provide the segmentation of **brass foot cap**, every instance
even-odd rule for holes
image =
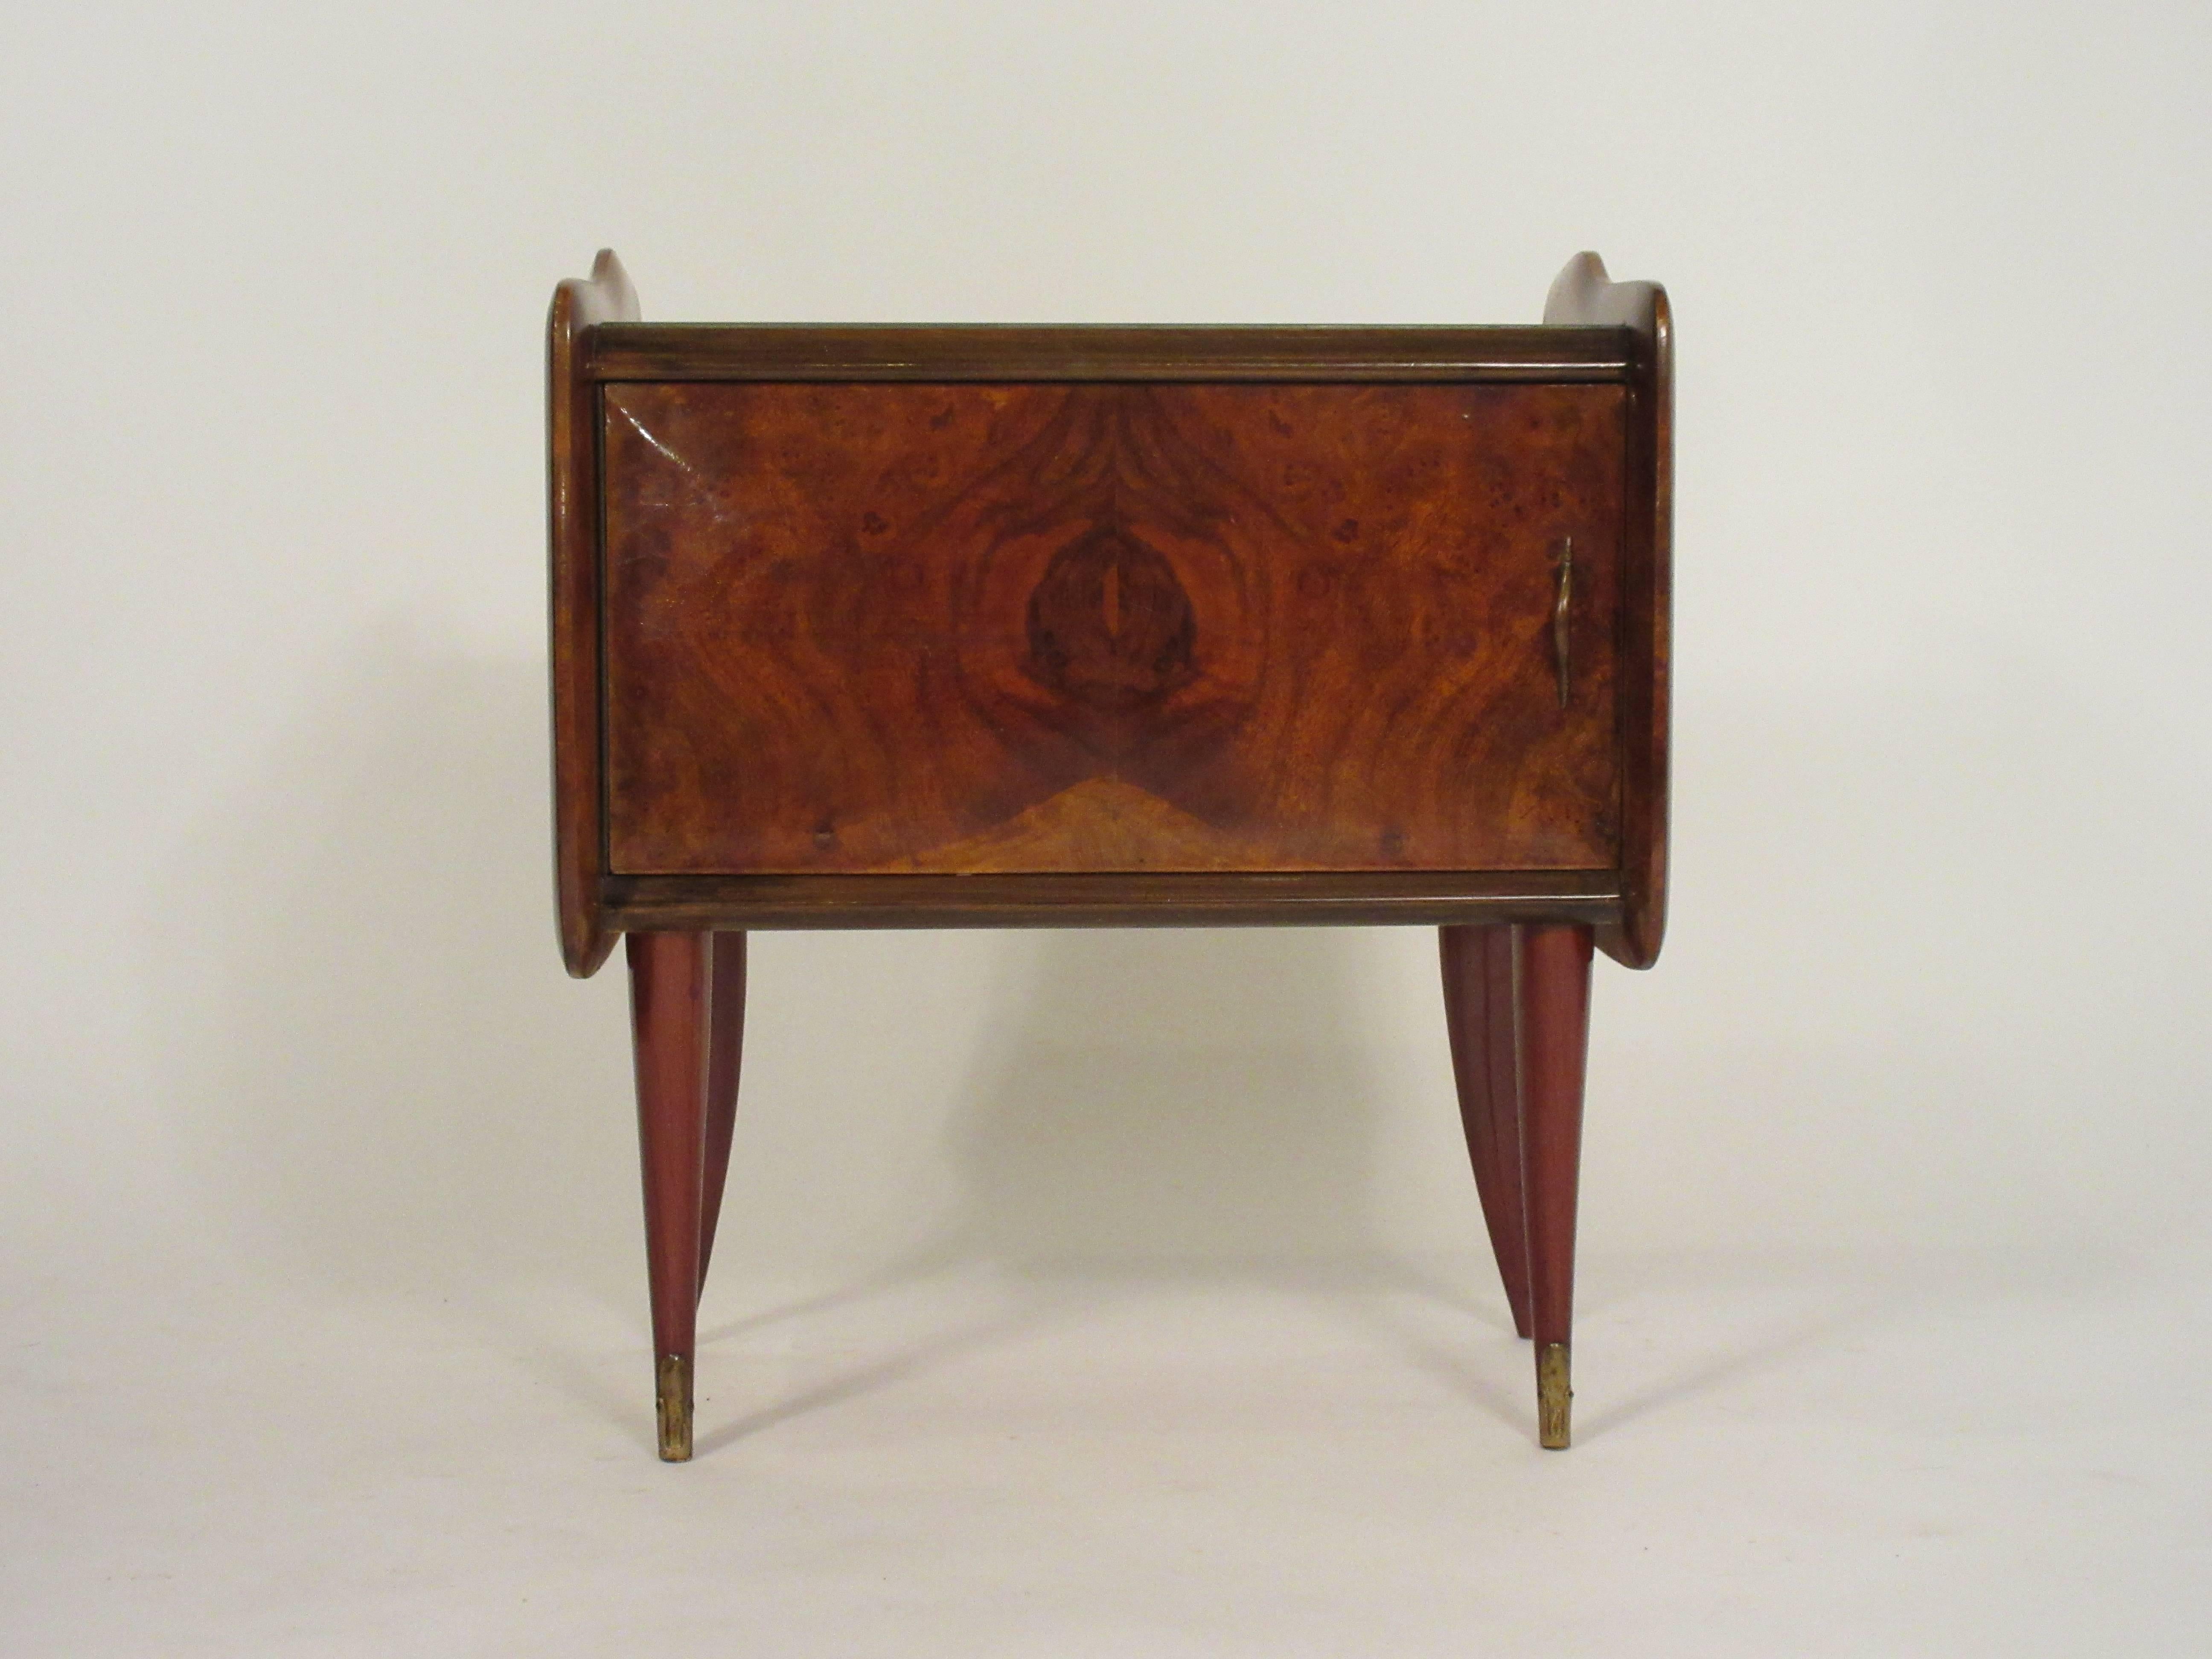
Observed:
[[[688,1462],[693,1454],[693,1400],[692,1361],[687,1355],[662,1355],[657,1362],[657,1410],[659,1458],[666,1462]]]
[[[1567,1449],[1571,1443],[1571,1420],[1570,1349],[1564,1342],[1540,1345],[1536,1358],[1540,1444],[1547,1449]]]

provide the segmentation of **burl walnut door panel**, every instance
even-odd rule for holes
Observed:
[[[1607,384],[901,384],[616,383],[604,388],[608,852],[616,873],[1602,869],[1618,863],[1615,689],[1626,393]],[[1553,623],[1571,538],[1565,638]]]

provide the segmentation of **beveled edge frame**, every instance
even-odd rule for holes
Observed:
[[[561,281],[551,301],[547,330],[550,657],[552,784],[556,914],[563,961],[571,975],[588,978],[607,958],[620,932],[604,914],[601,884],[605,871],[603,829],[604,757],[601,714],[601,544],[599,392],[584,368],[584,345],[594,326],[639,317],[635,292],[612,250],[600,250],[589,278]]]
[[[1550,920],[1591,924],[1607,953],[1635,968],[1656,957],[1664,919],[1671,471],[1672,325],[1664,290],[1654,283],[1613,283],[1596,254],[1582,253],[1559,274],[1539,327],[1271,327],[645,325],[620,261],[603,249],[590,277],[558,285],[548,329],[556,883],[564,963],[578,978],[596,971],[623,929],[1273,924],[1457,924]],[[1653,500],[1653,519],[1625,526],[1622,867],[1619,871],[678,876],[614,876],[605,860],[599,387],[613,380],[1572,380],[1626,384],[1631,394],[1629,500]]]
[[[1630,388],[1627,501],[1652,504],[1648,521],[1632,513],[1625,528],[1620,738],[1622,803],[1620,882],[1625,908],[1618,922],[1597,927],[1597,943],[1611,957],[1630,968],[1649,968],[1659,956],[1665,927],[1668,865],[1671,650],[1671,550],[1673,463],[1673,331],[1670,305],[1663,286],[1648,282],[1614,283],[1597,253],[1585,252],[1569,262],[1549,290],[1544,315],[1546,325],[1609,325],[1630,330],[1638,345]]]
[[[602,884],[607,916],[616,927],[642,929],[872,928],[905,927],[1031,927],[1456,924],[1544,921],[1617,925],[1623,911],[1616,871],[1459,872],[1043,872],[1006,874],[809,874],[607,877]]]
[[[1620,325],[1357,325],[1346,326],[1034,325],[613,325],[595,328],[585,346],[583,373],[604,383],[684,381],[1514,381],[1623,383],[1638,364],[1634,337]]]

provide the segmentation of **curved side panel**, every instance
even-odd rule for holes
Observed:
[[[600,517],[596,384],[585,376],[581,347],[586,331],[601,322],[638,320],[639,309],[630,282],[612,251],[599,252],[590,278],[563,280],[556,289],[548,324],[548,405],[550,670],[556,895],[562,951],[569,974],[587,978],[606,959],[618,934],[605,921],[599,893],[604,862],[599,617]]]
[[[1671,574],[1673,367],[1671,311],[1664,289],[1652,283],[1613,283],[1598,255],[1584,252],[1568,263],[1549,290],[1544,317],[1545,324],[1625,326],[1636,336],[1639,350],[1632,382],[1626,500],[1632,505],[1624,539],[1625,603],[1619,705],[1622,747],[1622,879],[1626,911],[1620,924],[1599,927],[1596,942],[1609,956],[1632,968],[1650,967],[1659,954],[1665,923],[1668,842]],[[1652,504],[1648,521],[1636,508],[1645,501]]]

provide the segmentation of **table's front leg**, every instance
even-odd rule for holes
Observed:
[[[1559,925],[1522,927],[1519,978],[1522,1156],[1541,1445],[1561,1449],[1571,1443],[1571,1347],[1577,1184],[1594,933],[1587,926]]]
[[[693,1368],[702,1255],[714,951],[712,934],[702,933],[633,933],[628,935],[653,1344],[655,1349],[659,1456],[665,1461],[686,1461],[692,1455]]]

